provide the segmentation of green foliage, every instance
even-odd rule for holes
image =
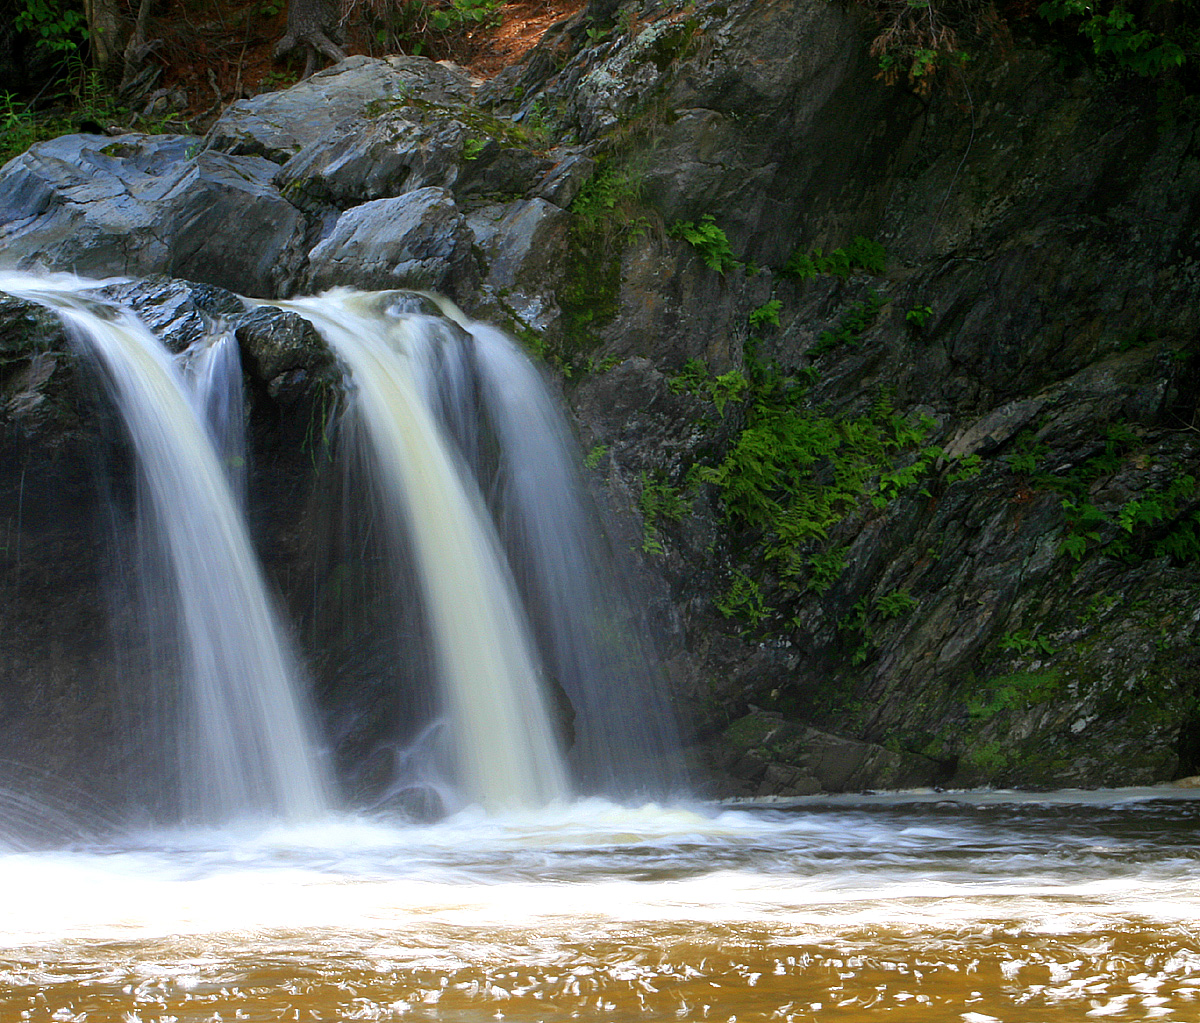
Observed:
[[[563,350],[553,356],[560,366],[567,368],[598,343],[593,331],[616,316],[620,285],[620,255],[624,247],[648,230],[648,222],[640,205],[640,179],[626,167],[606,164],[581,187],[570,207],[573,217],[568,237],[570,252],[558,297],[563,312],[566,336]]]
[[[819,551],[810,557],[808,564],[810,574],[807,588],[818,594],[825,593],[840,577],[845,568],[849,549],[849,544],[823,551]]]
[[[714,602],[716,607],[725,618],[737,618],[746,623],[750,629],[758,628],[770,615],[770,610],[765,601],[758,583],[743,572],[737,571],[728,590]]]
[[[635,211],[640,198],[641,181],[627,168],[610,165],[603,167],[581,187],[570,207],[580,229],[589,234],[605,231],[624,240],[631,235],[638,236],[646,230],[648,223],[643,215]]]
[[[71,98],[71,110],[49,114],[38,113],[8,92],[0,93],[0,166],[37,142],[77,131],[78,119],[93,120],[104,124],[125,121],[130,112],[119,105],[96,72],[85,65],[77,54],[68,51],[60,64]]]
[[[996,643],[997,648],[1004,651],[1013,651],[1019,654],[1040,654],[1044,656],[1055,656],[1056,650],[1045,637],[1031,636],[1027,630],[1005,633]]]
[[[42,137],[39,133],[37,124],[29,108],[10,93],[4,91],[0,96],[0,165],[23,152]]]
[[[994,776],[1006,770],[1010,765],[1010,755],[1004,749],[1000,742],[994,740],[976,746],[966,755],[966,759],[970,764],[986,774]]]
[[[681,238],[697,250],[706,266],[722,274],[728,270],[741,266],[731,249],[725,231],[716,225],[714,216],[705,213],[698,222],[676,222],[668,232],[671,237]]]
[[[968,480],[977,476],[982,472],[983,460],[979,454],[971,453],[960,458],[956,463],[956,468],[947,473],[947,482],[951,484]]]
[[[752,330],[757,329],[767,324],[776,327],[780,326],[779,312],[782,308],[782,302],[776,299],[772,299],[750,312],[749,317],[749,325]]]
[[[1141,77],[1154,77],[1183,64],[1187,56],[1179,41],[1192,42],[1190,34],[1176,28],[1179,40],[1155,30],[1142,21],[1120,0],[1096,3],[1091,0],[1048,0],[1037,8],[1039,15],[1052,24],[1062,22],[1072,27],[1090,42],[1093,56],[1110,62],[1119,70]],[[1143,12],[1153,10],[1158,4],[1150,4]],[[1186,17],[1179,20],[1186,26]]]
[[[585,468],[592,470],[596,469],[601,463],[609,450],[607,445],[599,444],[594,446],[587,454],[584,460],[584,464]]]
[[[689,393],[708,396],[716,406],[719,415],[723,416],[728,402],[743,402],[751,388],[751,381],[739,370],[732,370],[715,378],[709,378],[706,364],[702,360],[692,359],[686,362],[681,372],[668,380],[668,387],[675,393]]]
[[[699,468],[697,479],[718,486],[725,514],[729,521],[763,533],[764,562],[772,565],[786,588],[806,586],[811,557],[805,546],[826,539],[831,528],[865,499],[891,499],[929,468],[935,452],[920,456],[907,471],[894,469],[893,460],[922,439],[929,428],[928,421],[903,417],[883,397],[867,415],[843,419],[806,411],[778,401],[778,395],[756,393],[749,405],[746,426],[719,465]]]
[[[57,55],[74,54],[78,52],[80,42],[88,38],[86,17],[82,7],[56,0],[19,0],[13,24],[18,31],[27,32],[35,37],[37,48]]]
[[[688,359],[680,373],[668,379],[668,387],[674,393],[699,393],[707,387],[709,380],[709,376],[707,366],[703,360],[695,359]]]
[[[876,609],[880,617],[886,620],[905,616],[912,612],[919,602],[906,591],[895,591],[880,597],[876,602]]]
[[[907,311],[905,315],[906,323],[916,330],[923,330],[932,316],[932,308],[926,304],[919,306],[915,306]]]
[[[822,331],[807,353],[813,360],[826,352],[842,345],[857,347],[861,342],[861,337],[865,330],[873,324],[884,299],[872,288],[865,301],[854,304],[844,313],[835,329]]]
[[[462,154],[464,159],[469,161],[477,159],[488,144],[488,140],[484,139],[469,138],[464,142]]]
[[[853,607],[851,613],[839,623],[840,628],[854,637],[856,645],[851,654],[851,664],[858,665],[864,663],[873,649],[875,633],[871,623],[872,618],[887,620],[907,616],[919,603],[906,591],[894,591],[878,597],[872,605],[866,597],[860,598]]]
[[[1059,671],[1053,670],[1037,672],[1020,671],[994,678],[966,697],[965,701],[969,717],[976,721],[988,721],[1000,714],[1027,709],[1047,702],[1057,697],[1062,692],[1062,683]]]
[[[750,388],[750,383],[740,370],[732,370],[715,378],[711,383],[710,392],[718,413],[723,416],[726,404],[731,401],[742,402]]]
[[[644,471],[641,475],[642,488],[639,504],[643,517],[643,551],[648,554],[662,554],[664,549],[658,534],[658,524],[662,519],[680,521],[688,511],[688,503],[682,494],[673,486],[661,479],[650,481]]]
[[[781,271],[784,275],[793,276],[803,280],[811,279],[821,274],[828,274],[844,278],[856,270],[878,275],[884,272],[886,264],[886,251],[882,245],[862,236],[856,236],[848,246],[836,249],[825,255],[818,248],[804,253],[798,249],[790,256]]]
[[[1041,462],[1049,452],[1048,445],[1036,441],[1034,432],[1027,430],[1018,435],[1011,450],[1002,456],[1002,460],[1016,473],[1027,476],[1032,476],[1038,469]]]
[[[348,18],[361,7],[377,44],[385,49],[399,50],[415,55],[430,53],[445,54],[454,42],[481,28],[490,28],[499,25],[501,20],[502,0],[359,0],[345,0],[344,16]]]

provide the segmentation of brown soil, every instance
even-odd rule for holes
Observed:
[[[161,85],[184,88],[188,98],[187,117],[194,119],[214,114],[232,100],[295,83],[304,64],[299,51],[281,62],[272,61],[271,50],[285,30],[287,0],[252,0],[238,4],[219,0],[159,0],[149,34],[161,41],[152,58],[165,66]],[[585,0],[516,0],[501,7],[499,24],[477,28],[452,37],[423,37],[420,51],[431,58],[452,60],[480,78],[488,78],[522,59],[549,26],[579,11]],[[384,55],[362,31],[350,31],[347,52]]]
[[[548,27],[576,13],[583,5],[584,0],[526,0],[505,5],[502,12],[502,23],[463,65],[479,77],[490,78],[505,68],[519,62],[526,52],[534,46]]]

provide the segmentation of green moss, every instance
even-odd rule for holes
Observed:
[[[731,745],[742,750],[748,750],[761,747],[770,733],[777,727],[777,723],[769,718],[761,714],[750,714],[732,723],[726,731],[725,736]]]
[[[1027,709],[1050,701],[1061,695],[1064,688],[1060,671],[1056,669],[1042,671],[1018,671],[996,677],[980,685],[976,691],[966,696],[965,700],[969,716],[973,721],[986,722],[999,715]]]
[[[655,32],[640,57],[643,62],[652,62],[660,73],[665,72],[672,64],[685,59],[695,51],[699,34],[699,20],[693,17],[677,22],[661,29],[656,26],[650,30]]]
[[[645,232],[648,223],[639,202],[640,183],[628,168],[609,164],[602,167],[580,190],[570,208],[574,216],[568,237],[569,251],[563,279],[557,292],[558,304],[563,313],[564,337],[562,348],[556,355],[569,367],[586,358],[600,343],[596,331],[615,317],[619,309],[621,274],[621,256],[626,246]]]

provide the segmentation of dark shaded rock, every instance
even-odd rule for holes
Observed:
[[[426,108],[408,106],[355,125],[345,131],[328,133],[316,138],[287,161],[276,180],[281,190],[298,201],[327,203],[340,209],[426,187],[452,188],[458,179],[466,128],[448,116],[433,117]]]
[[[833,793],[871,789],[900,789],[931,786],[944,775],[939,765],[927,758],[890,751],[874,744],[854,741],[789,722],[780,714],[754,710],[727,728],[719,755],[731,759],[727,769],[732,778],[750,783],[752,795],[806,795],[821,791]]]
[[[568,152],[562,153],[554,152],[559,158],[546,172],[530,192],[530,197],[544,199],[564,209],[569,207],[587,180],[591,178],[596,169],[596,161],[581,152]]]

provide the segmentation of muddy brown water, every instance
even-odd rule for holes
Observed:
[[[1200,801],[1167,789],[1139,792],[888,796],[764,805],[623,808],[594,800],[501,819],[467,812],[430,826],[348,816],[300,827],[252,825],[213,830],[129,831],[85,841],[65,835],[49,847],[23,850],[17,834],[0,858],[0,1021],[424,1020],[469,1021],[652,1020],[1027,1023],[1099,1020],[1200,1021]]]

